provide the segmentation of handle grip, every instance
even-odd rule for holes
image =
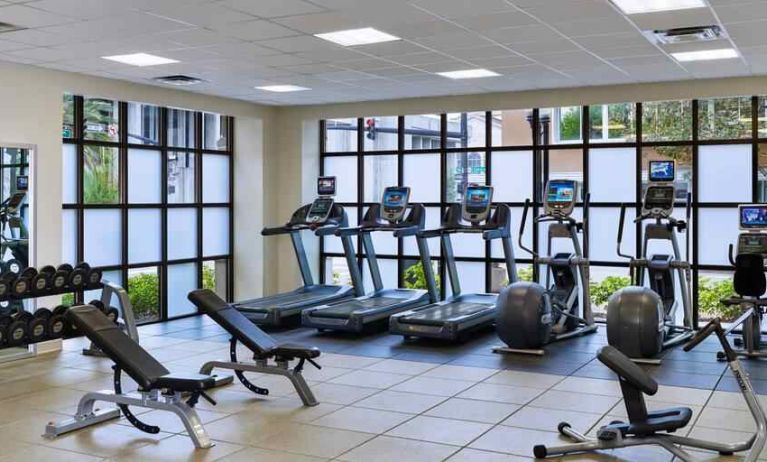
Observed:
[[[728,257],[730,262],[734,267],[736,264],[734,256],[733,258],[733,253],[734,247],[732,243],[729,244],[729,248]]]
[[[718,331],[722,329],[721,324],[719,318],[715,318],[708,323],[703,329],[699,330],[693,338],[687,343],[683,347],[683,349],[686,353],[690,351],[700,344],[701,342],[714,333],[718,333]]]
[[[621,206],[620,218],[619,221],[618,239],[618,243],[619,249],[622,242],[623,237],[625,220],[626,210],[626,205],[624,202]]]

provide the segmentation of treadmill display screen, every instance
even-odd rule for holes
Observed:
[[[322,197],[315,199],[307,213],[306,222],[311,223],[325,222],[328,218],[334,205],[334,199],[327,197]]]
[[[469,186],[465,194],[466,211],[472,214],[480,214],[486,211],[491,205],[492,188],[481,186]]]
[[[674,188],[671,186],[651,186],[646,190],[644,209],[669,209],[673,208],[674,198]]]
[[[574,181],[566,180],[554,180],[549,182],[547,194],[547,201],[550,206],[567,206],[575,202],[576,185]]]
[[[382,218],[391,221],[398,221],[403,217],[408,205],[409,199],[410,189],[406,187],[387,187],[383,193],[382,204]]]
[[[740,206],[740,227],[744,229],[767,229],[767,205],[749,205],[745,206]]]
[[[334,196],[336,193],[336,177],[332,176],[328,176],[324,177],[318,177],[317,190],[318,195],[323,196]]]
[[[674,181],[675,177],[675,164],[673,160],[666,160],[662,161],[649,161],[649,180],[653,182],[667,182]]]

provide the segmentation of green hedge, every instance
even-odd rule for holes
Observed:
[[[734,320],[743,310],[738,306],[726,306],[720,303],[721,299],[734,295],[732,279],[716,280],[706,277],[699,277],[698,282],[698,302],[699,314],[702,319],[711,319],[716,317],[720,317],[725,321]]]
[[[423,265],[421,261],[419,261],[406,269],[403,276],[404,284],[405,288],[412,289],[428,289]],[[441,280],[438,272],[434,271],[436,289],[439,293],[441,286]]]
[[[610,296],[615,292],[627,286],[631,285],[631,279],[627,276],[608,276],[600,282],[591,282],[590,285],[591,303],[597,306],[604,306],[607,302]]]

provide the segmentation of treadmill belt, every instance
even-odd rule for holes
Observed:
[[[495,311],[495,305],[479,303],[465,302],[458,302],[435,306],[421,310],[411,315],[400,318],[400,322],[404,323],[422,325],[432,325],[436,326],[441,325],[446,321],[457,318],[474,315],[482,312]]]
[[[389,297],[374,297],[369,299],[359,300],[355,299],[313,311],[310,315],[317,317],[344,319],[348,318],[354,313],[384,309],[390,306],[405,301],[401,298]]]
[[[278,306],[290,305],[301,302],[329,296],[337,292],[337,288],[328,287],[320,289],[297,293],[279,294],[261,299],[257,299],[239,304],[235,304],[236,307],[248,310],[262,309],[266,309]]]

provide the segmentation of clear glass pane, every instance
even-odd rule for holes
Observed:
[[[428,283],[427,283],[423,265],[420,259],[405,259],[403,262],[403,282],[402,287],[409,289],[417,289],[428,290]],[[436,286],[437,294],[440,291],[441,281],[438,262],[434,261],[431,264]]]
[[[532,198],[533,190],[533,151],[513,151],[505,152],[499,151],[491,153],[493,166],[491,178],[491,183],[494,187],[493,199],[497,202],[522,202],[528,198]]]
[[[117,148],[85,145],[84,150],[84,159],[83,184],[84,204],[115,204],[120,202],[119,169],[119,153]]]
[[[519,236],[521,220],[523,212],[523,207],[511,207],[511,240],[513,252],[516,259],[528,259],[532,256],[526,251],[522,250],[519,246]],[[533,229],[532,209],[528,211],[528,217],[523,234],[523,243],[527,248],[532,249]],[[491,244],[491,254],[493,258],[504,258],[501,240],[493,240]]]
[[[198,309],[188,300],[187,295],[193,290],[197,289],[197,263],[184,263],[186,264],[168,265],[168,293],[168,317],[172,318],[178,316],[195,313]]]
[[[230,201],[229,194],[230,185],[229,181],[230,173],[230,160],[229,156],[212,154],[203,154],[203,168],[202,172],[203,176],[203,202],[208,203],[225,203]]]
[[[155,262],[161,260],[161,209],[132,209],[128,211],[128,259],[130,264],[146,262]]]
[[[767,97],[761,95],[758,99],[757,113],[758,121],[758,137],[763,138],[767,137]]]
[[[590,139],[593,142],[632,142],[636,140],[636,126],[635,105],[632,103],[617,103],[619,104],[596,105],[589,107]]]
[[[172,204],[177,203],[195,203],[195,154],[186,152],[169,152],[167,155],[167,195],[168,203]]]
[[[386,187],[398,185],[398,164],[396,155],[378,155],[374,156],[364,156],[364,170],[365,174],[364,185],[365,191],[364,198],[365,202],[379,202],[382,198],[383,192]]]
[[[736,295],[733,286],[733,271],[705,271],[701,270],[698,275],[698,296],[697,303],[699,318],[699,325],[701,326],[714,318],[720,318],[724,323],[729,323],[735,320],[738,316],[742,314],[742,309],[739,305],[731,306],[726,306],[721,303],[721,299]]]
[[[169,146],[189,148],[196,148],[195,133],[195,129],[196,121],[194,112],[177,109],[168,109],[168,126],[167,141]]]
[[[117,101],[98,98],[84,98],[84,138],[90,140],[119,142],[119,104]]]
[[[197,216],[196,209],[190,208],[176,208],[167,210],[167,230],[168,260],[191,258],[196,257],[197,249]]]
[[[690,140],[692,137],[692,102],[688,100],[680,101],[659,101],[643,103],[642,112],[642,136],[644,141],[679,141]]]
[[[446,136],[447,148],[472,147],[483,147],[487,145],[486,138],[486,114],[483,110],[482,112],[454,113],[447,114],[447,134]]]
[[[72,204],[77,202],[77,154],[76,145],[72,144],[64,144],[63,147],[62,184],[62,203],[67,204]]]
[[[204,261],[202,268],[202,278],[203,286],[202,288],[211,290],[224,299],[226,299],[228,270],[228,260],[222,259],[218,260],[212,260]]]
[[[485,263],[457,261],[456,265],[462,293],[466,294],[471,293],[486,293],[485,282]],[[449,282],[449,278],[446,277],[446,295],[450,296],[453,292]]]
[[[767,144],[759,144],[759,150],[757,176],[758,202],[767,202]]]
[[[571,106],[567,107],[541,109],[539,112],[539,122],[541,126],[541,132],[545,134],[541,144],[580,143],[582,139],[581,130],[581,125],[582,108],[579,106]]]
[[[62,107],[63,116],[62,121],[62,138],[74,138],[75,136],[74,129],[75,131],[74,99],[74,95],[65,93],[63,96]]]
[[[73,264],[77,263],[76,251],[77,249],[77,212],[74,210],[62,210],[62,262],[65,263]]]
[[[635,202],[636,190],[636,148],[610,148],[608,149],[590,149],[589,154],[589,165],[591,202]]]
[[[92,267],[116,265],[121,263],[121,245],[122,241],[121,228],[121,211],[110,209],[84,210],[84,258]]]
[[[492,293],[499,293],[504,288],[509,285],[509,277],[505,263],[493,262],[490,269],[491,270],[490,277],[491,275],[490,285]],[[532,266],[527,264],[516,264],[518,281],[524,281],[531,282],[533,274]]]
[[[464,191],[469,184],[485,184],[486,180],[485,152],[472,152],[462,153],[447,153],[447,176],[445,183],[446,198],[448,202],[461,202]],[[425,172],[421,172],[422,178]]]
[[[706,230],[698,234],[699,256],[699,263],[704,264],[729,265],[728,252],[728,247],[730,243],[735,244],[739,233],[739,220],[737,208],[720,209],[706,208],[700,208],[698,216],[698,225],[700,230]]]
[[[351,285],[351,276],[345,258],[339,257],[327,257],[325,260],[325,276],[324,280],[326,284],[343,285]],[[369,291],[372,286],[366,286]]]
[[[631,281],[627,268],[591,266],[590,271],[590,285],[591,305],[595,318],[602,320],[606,319],[607,303],[610,296],[617,291],[624,287],[631,285]]]
[[[624,258],[618,256],[616,252],[616,246],[620,220],[620,208],[603,208],[591,207],[589,214],[589,258],[594,261],[611,262],[627,262]],[[623,252],[630,255],[635,254],[636,246],[636,227],[633,222],[636,216],[636,210],[632,207],[626,207],[626,217],[623,228],[623,238],[621,247]]]
[[[422,114],[420,115],[411,115],[405,116],[405,122],[404,133],[405,141],[404,150],[431,149],[440,149],[441,140],[441,118],[439,114]]]
[[[214,256],[229,255],[229,208],[217,207],[213,208],[207,207],[203,209],[203,257]]]
[[[329,253],[336,253],[343,254],[343,245],[340,237],[332,236],[321,237],[324,241],[324,252]],[[348,218],[348,227],[356,227],[358,223],[357,216],[357,209],[354,207],[347,207],[345,208]],[[313,234],[307,232],[305,236],[301,236],[305,239],[313,239]],[[351,239],[356,252],[357,239],[353,236]]]
[[[426,207],[425,225],[425,229],[435,229],[441,226],[441,212],[439,207]],[[414,256],[419,256],[419,252],[416,239],[412,237],[408,237],[403,239],[403,251],[405,255]],[[440,238],[434,237],[427,240],[431,257],[439,256],[441,252]]]
[[[748,145],[732,145],[700,146],[698,156],[699,202],[750,202],[752,195],[752,146]]]
[[[582,149],[552,149],[548,150],[549,166],[549,179],[566,179],[575,180],[578,184],[578,198],[580,202],[583,198],[583,153]]]
[[[378,263],[384,288],[398,288],[398,263],[396,259],[378,258]],[[363,262],[364,266],[363,271],[363,280],[364,286],[368,291],[372,291],[374,287],[367,262]]]
[[[350,118],[346,119],[328,119],[325,123],[325,146],[326,152],[348,152],[357,151],[357,136],[358,122],[356,118]]]
[[[674,184],[676,188],[676,197],[678,201],[686,201],[687,194],[692,192],[692,148],[689,146],[658,146],[654,147],[644,147],[642,153],[642,191],[644,195],[649,179],[648,169],[650,161],[663,160],[675,160],[675,174],[676,178]]]
[[[698,101],[699,138],[703,140],[718,139],[732,139],[749,138],[751,134],[751,123],[752,119],[751,112],[752,106],[750,97],[737,97],[733,98],[723,98],[703,100]]]
[[[509,146],[532,145],[532,109],[522,109],[520,110],[492,111],[492,146]]]
[[[230,118],[219,114],[209,113],[203,113],[203,137],[204,149],[217,150],[224,151],[228,149],[229,143],[228,136],[229,130]]]
[[[160,116],[160,108],[157,106],[139,103],[128,103],[128,143],[136,144],[153,145],[159,144]]]
[[[410,202],[440,202],[440,181],[438,172],[440,171],[440,154],[414,154],[404,156],[404,165],[403,184],[410,186],[411,190]]]
[[[157,267],[148,267],[144,268],[128,269],[128,281],[127,288],[132,307],[138,323],[144,323],[159,320],[160,316],[160,280]]]
[[[364,151],[398,150],[398,117],[394,116],[382,117],[373,116],[364,118]]]
[[[327,176],[335,176],[337,179],[337,193],[335,199],[339,202],[357,202],[357,158],[353,156],[342,156],[340,157],[326,157],[324,160],[324,174]]]
[[[149,203],[160,203],[162,200],[161,196],[162,176],[162,154],[158,151],[139,149],[130,149],[128,152],[128,202],[132,204]]]

